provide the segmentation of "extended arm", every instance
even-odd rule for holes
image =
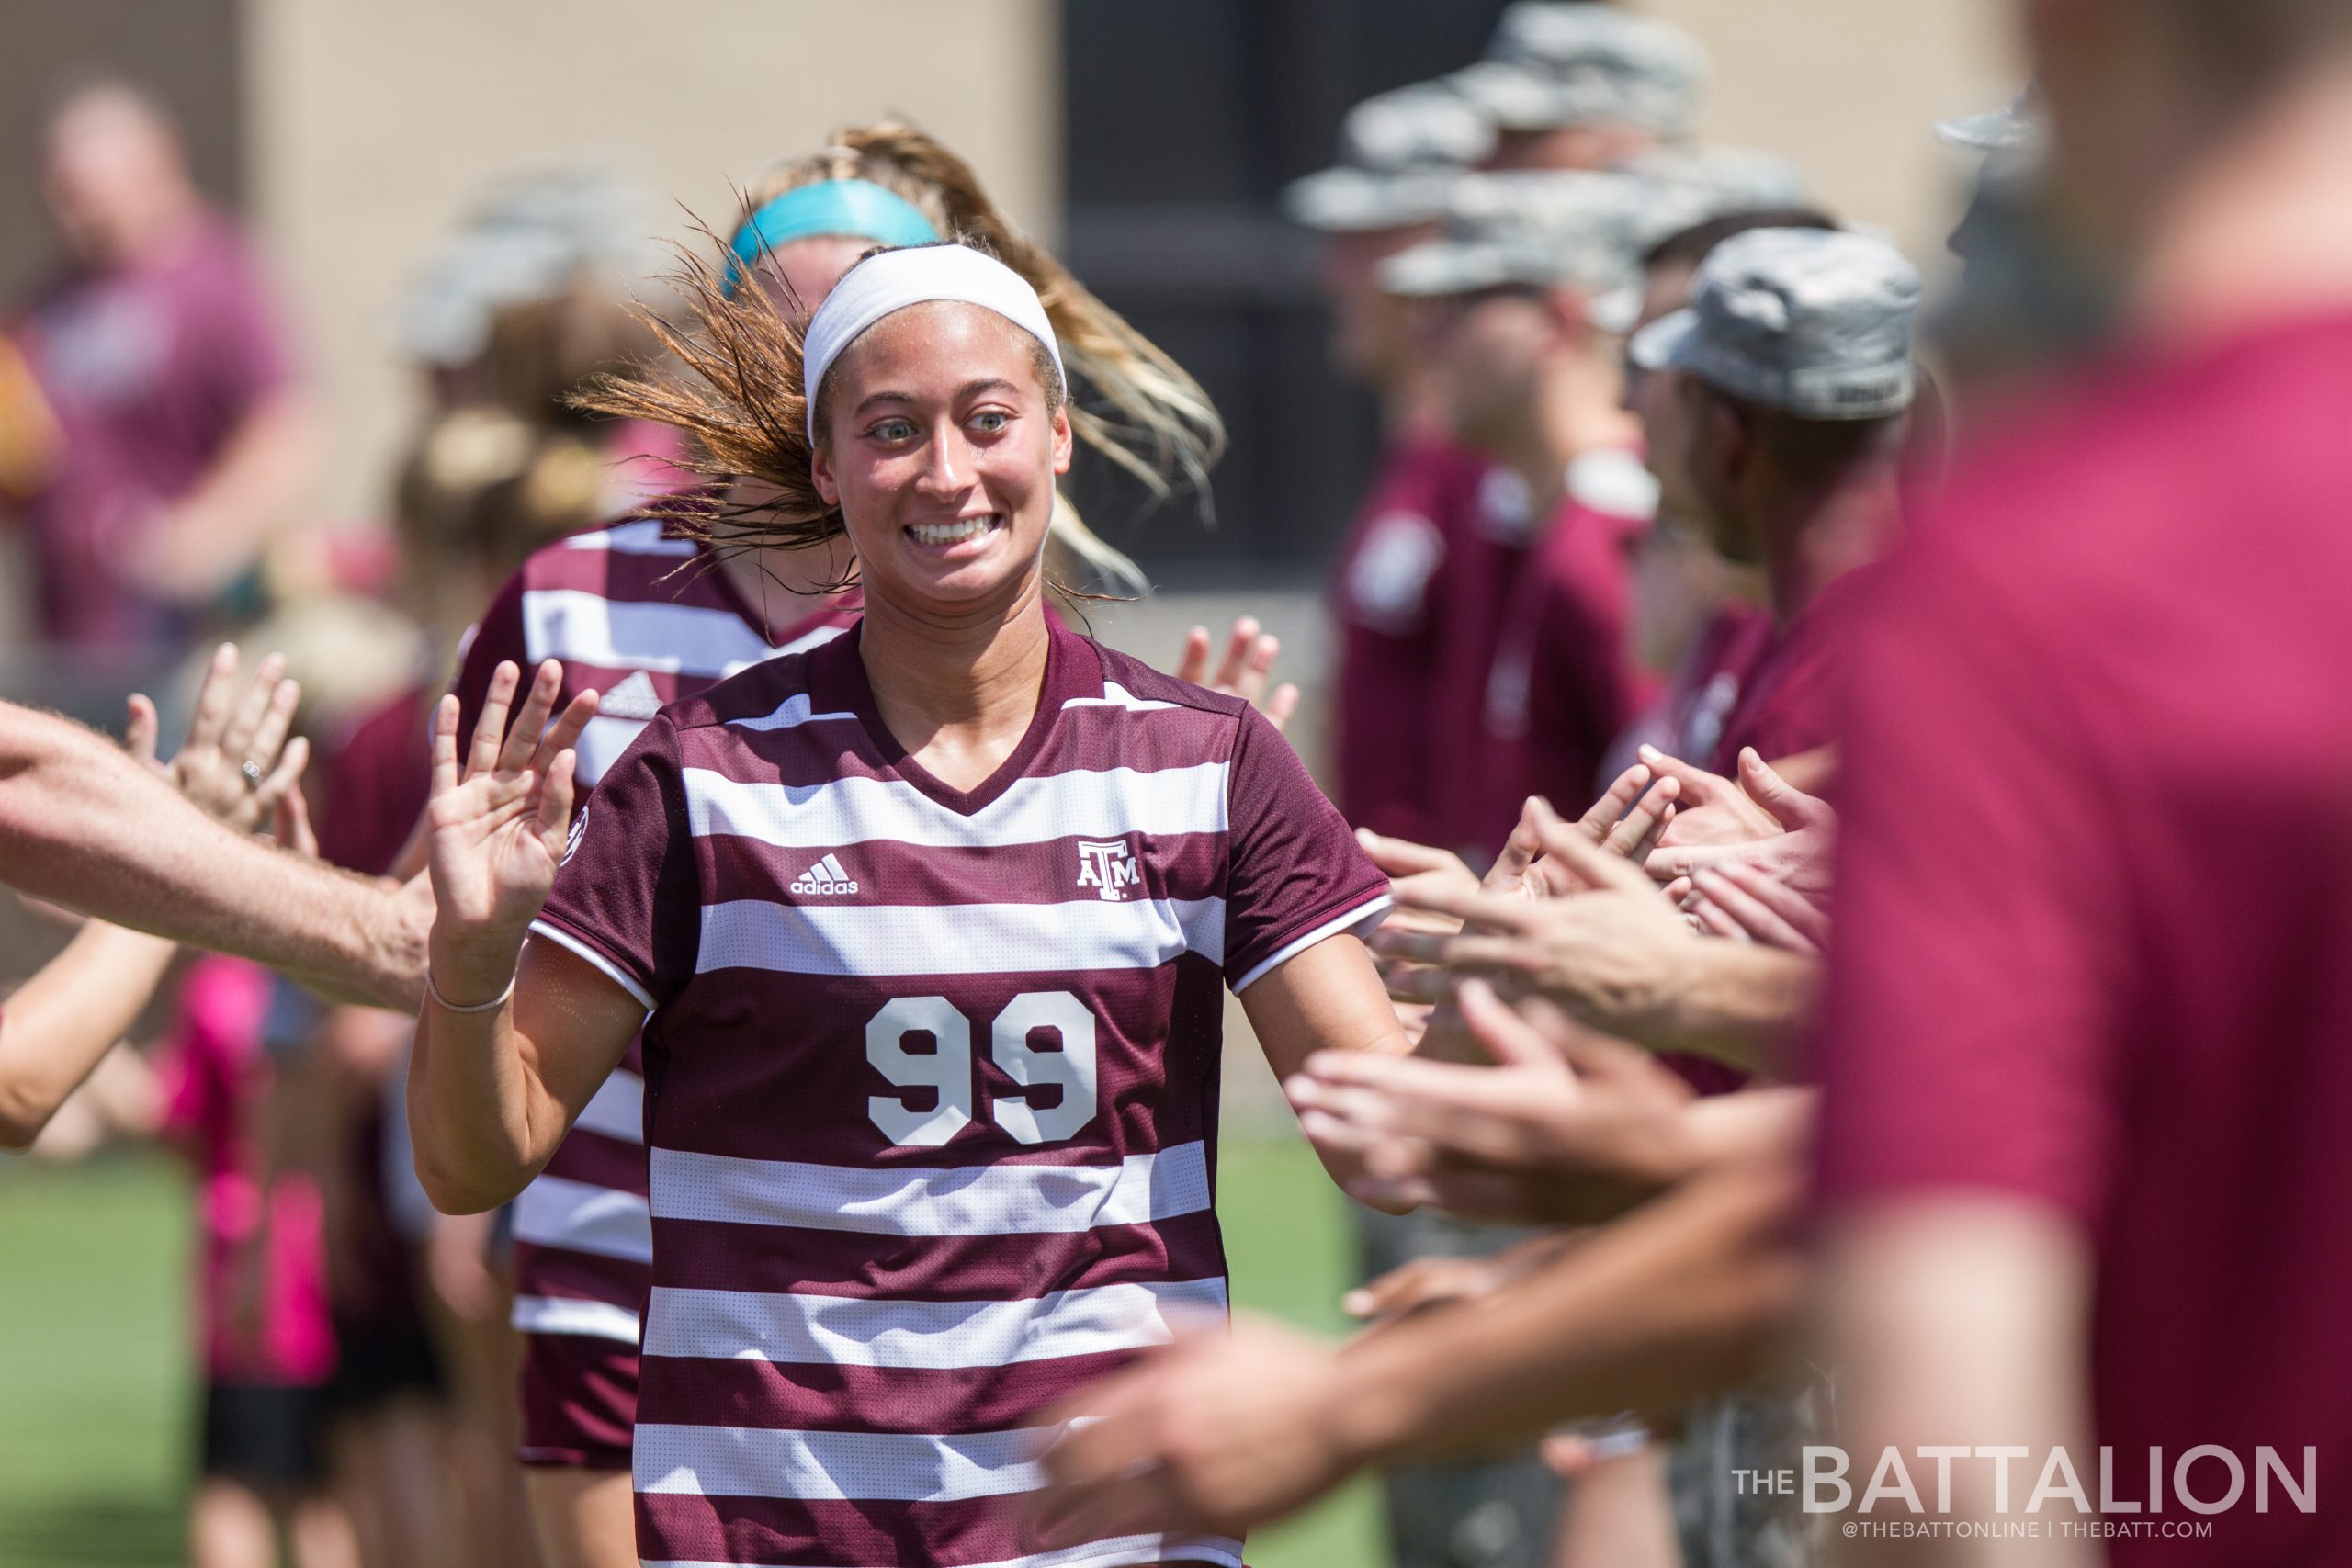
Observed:
[[[463,772],[458,759],[458,701],[446,695],[435,711],[430,828],[431,876],[438,908],[431,937],[431,980],[412,1059],[408,1089],[411,1132],[420,1179],[437,1208],[455,1214],[491,1208],[516,1195],[552,1155],[568,1128],[622,1056],[646,1012],[644,1005],[605,973],[555,943],[525,941],[565,853],[574,759],[568,743],[595,707],[595,693],[580,694],[561,724],[542,739],[541,728],[560,686],[560,667],[544,663],[511,734],[505,719],[518,678],[512,663],[498,667]]]
[[[218,823],[183,798],[170,784],[96,734],[53,715],[0,703],[0,849],[11,886],[129,928],[270,964],[333,994],[407,1008],[419,998],[431,907],[420,897],[390,896],[381,886],[272,848]]]
[[[1360,1468],[1406,1457],[1498,1449],[1566,1419],[1635,1410],[1662,1411],[1752,1378],[1773,1356],[1795,1314],[1805,1270],[1789,1233],[1801,1185],[1793,1162],[1724,1168],[1656,1201],[1489,1297],[1386,1326],[1338,1350],[1289,1332],[1245,1321],[1231,1337],[1193,1337],[1091,1390],[1064,1415],[1093,1418],[1069,1430],[1045,1458],[1057,1486],[1046,1503],[1049,1539],[1061,1543],[1136,1529],[1237,1530],[1294,1512]]]
[[[0,1019],[0,1148],[21,1150],[30,1145],[60,1106],[128,1030],[152,997],[177,950],[173,942],[99,921],[90,921],[62,951],[7,998],[5,1019]]]

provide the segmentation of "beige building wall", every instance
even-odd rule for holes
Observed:
[[[379,509],[389,470],[416,413],[414,380],[393,357],[393,305],[404,282],[488,183],[521,172],[594,162],[642,180],[722,229],[731,218],[730,189],[778,157],[815,150],[831,125],[899,110],[970,156],[1015,218],[1035,227],[1049,220],[1058,189],[1059,97],[1057,0],[245,0],[247,186],[262,237],[289,286],[334,412],[336,464],[319,498],[333,516]]]
[[[1932,121],[2004,103],[2018,88],[2020,70],[2008,31],[2012,6],[2002,0],[1628,0],[1629,7],[1668,18],[1691,29],[1708,45],[1715,68],[1704,132],[1709,139],[1765,147],[1796,158],[1816,179],[1819,196],[1844,216],[1888,228],[1923,263],[1935,260],[1972,173],[1968,159],[1933,140]]]

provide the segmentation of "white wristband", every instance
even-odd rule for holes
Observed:
[[[440,992],[428,966],[424,978],[427,993],[432,1001],[445,1010],[456,1014],[478,1014],[494,1011],[503,1008],[513,996],[515,987],[515,978],[512,976],[500,994],[492,999],[479,1004],[462,1005],[452,1003]]]

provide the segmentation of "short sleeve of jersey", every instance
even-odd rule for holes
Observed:
[[[553,941],[602,969],[651,1011],[668,1000],[693,976],[699,940],[700,898],[676,732],[667,717],[656,717],[612,765],[573,820],[571,840],[547,904],[532,928],[535,934]]]
[[[2130,912],[2108,815],[2116,806],[2091,738],[2101,733],[2082,682],[2069,674],[2046,607],[2017,604],[2001,573],[1948,548],[1908,566],[1864,627],[1842,786],[1838,944],[1815,1066],[1826,1090],[1820,1150],[1822,1198],[1833,1209],[1928,1190],[1988,1190],[2032,1199],[2094,1224],[2107,1201],[2119,1158],[2115,998]]]
[[[1387,879],[1366,857],[1338,811],[1313,782],[1289,744],[1259,713],[1250,709],[1242,716],[1227,781],[1229,860],[1224,964],[1228,984],[1237,992],[1325,937],[1374,924],[1388,908]]]
[[[461,755],[479,720],[492,676],[500,661],[514,661],[526,682],[531,671],[522,609],[525,579],[519,571],[506,581],[462,644],[458,668],[450,688],[461,703],[458,734]]]

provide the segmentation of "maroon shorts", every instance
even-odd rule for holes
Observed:
[[[522,1419],[521,1462],[533,1466],[628,1471],[631,1464],[631,1438],[639,1385],[639,1355],[636,1347],[590,1335],[526,1334],[520,1383]]]

